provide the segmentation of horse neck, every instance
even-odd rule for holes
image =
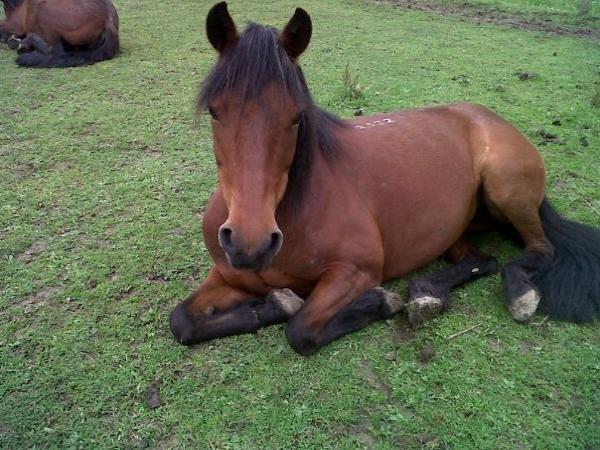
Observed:
[[[328,195],[332,185],[331,166],[334,162],[330,161],[324,157],[323,153],[316,143],[317,147],[313,149],[312,161],[310,167],[310,171],[305,175],[308,177],[303,186],[303,190],[299,198],[290,200],[285,197],[277,211],[277,220],[279,224],[285,228],[292,227],[296,224],[301,223],[306,223],[306,219],[313,215],[319,203],[323,201]]]

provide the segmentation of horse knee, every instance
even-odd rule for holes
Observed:
[[[318,339],[316,331],[308,327],[301,316],[294,316],[288,323],[285,330],[287,339],[289,344],[293,350],[302,355],[307,356],[316,352],[320,347],[318,344]]]

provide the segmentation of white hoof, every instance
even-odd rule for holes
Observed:
[[[525,322],[531,319],[536,312],[540,299],[539,293],[535,289],[531,289],[512,301],[508,308],[511,315],[516,321]]]
[[[304,300],[298,296],[292,291],[286,288],[287,289],[277,289],[270,292],[268,300],[279,306],[287,315],[291,316],[295,314],[304,304]]]
[[[443,302],[440,298],[429,296],[415,298],[410,300],[407,306],[409,320],[411,325],[415,326],[426,320],[437,317],[443,309]]]

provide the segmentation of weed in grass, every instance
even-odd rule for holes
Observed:
[[[365,95],[362,87],[359,83],[359,74],[353,75],[349,67],[349,63],[347,63],[344,70],[342,77],[342,98],[347,101],[354,101],[363,99]]]

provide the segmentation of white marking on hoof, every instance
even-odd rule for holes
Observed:
[[[383,302],[387,315],[391,316],[402,310],[406,310],[406,301],[393,291],[387,290],[382,287],[377,287],[373,289],[380,291],[383,296]]]
[[[298,296],[292,291],[286,288],[287,289],[278,289],[274,290],[269,293],[269,300],[272,301],[282,309],[287,315],[291,316],[295,314],[302,306],[304,304],[304,300]]]
[[[472,269],[471,272],[474,273],[478,273],[480,269],[476,267]]]
[[[540,300],[540,295],[535,289],[531,289],[512,301],[508,308],[511,315],[516,321],[523,322],[530,320],[536,311]]]
[[[411,325],[415,326],[426,320],[437,317],[443,308],[443,302],[440,298],[427,296],[415,298],[410,300],[407,306],[408,314]]]
[[[7,43],[8,47],[12,50],[16,50],[19,48],[21,41],[22,40],[18,38],[13,35],[12,36],[8,38]]]

